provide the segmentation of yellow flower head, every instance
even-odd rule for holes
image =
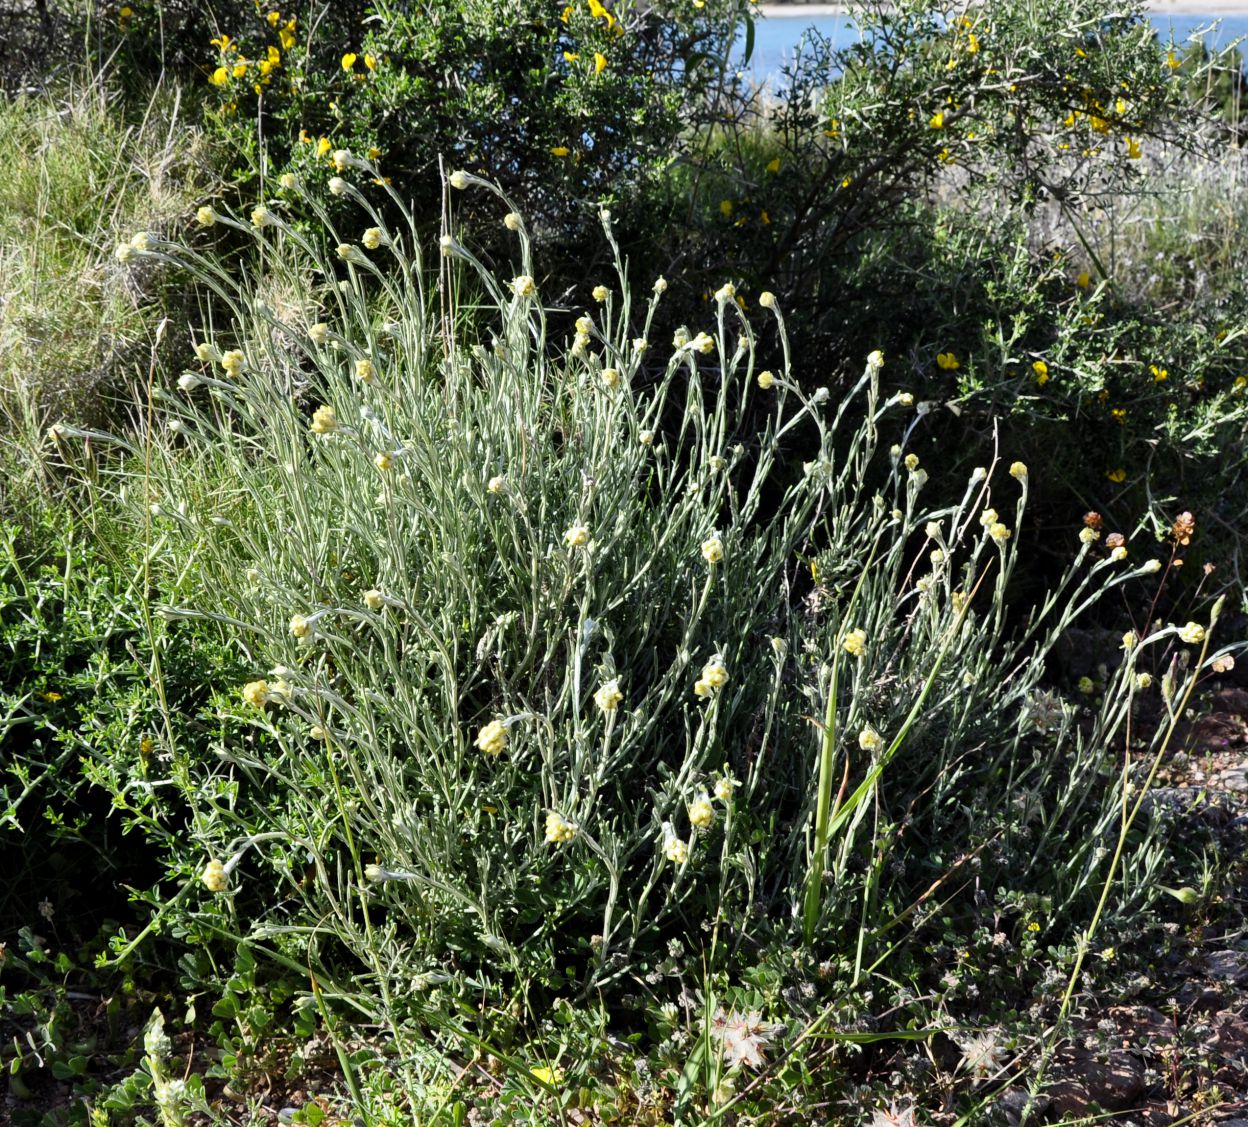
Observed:
[[[289,625],[289,631],[296,638],[302,641],[307,639],[311,636],[313,628],[312,625],[306,617],[297,613],[291,617]]]
[[[706,792],[702,790],[687,806],[687,811],[690,823],[698,829],[707,829],[712,825],[715,815],[713,806]]]
[[[534,280],[531,276],[525,275],[520,275],[513,279],[511,284],[513,291],[518,298],[530,298],[536,295],[536,285]]]
[[[929,127],[936,130],[942,129],[944,125],[944,116],[943,112],[939,111],[929,119]]]
[[[237,348],[224,353],[220,360],[221,368],[230,376],[236,378],[241,374],[245,363],[245,358],[243,352]]]
[[[332,143],[326,137],[322,136],[317,139],[315,152],[318,159],[323,157],[331,151],[332,147]]]
[[[916,454],[910,453],[905,456],[904,460],[904,464],[907,469],[912,472],[918,468],[920,460]]]
[[[1089,527],[1084,527],[1079,534],[1079,539],[1083,544],[1088,545],[1094,543],[1100,539],[1100,533],[1097,529]]]
[[[335,169],[338,173],[342,173],[348,170],[354,163],[350,151],[346,149],[336,149],[332,155],[332,161]]]
[[[357,60],[358,56],[354,53],[348,52],[343,55],[341,61],[342,69],[346,72],[352,71]]]
[[[766,370],[758,374],[757,380],[758,386],[763,390],[770,390],[776,382],[773,372]]]
[[[716,781],[713,792],[716,799],[722,802],[727,803],[732,799],[734,791],[740,785],[739,781],[729,775],[724,775]]]
[[[951,352],[939,353],[936,358],[938,367],[946,371],[954,371],[960,369],[960,363],[955,353]]]
[[[1178,632],[1181,640],[1186,644],[1192,645],[1199,644],[1204,641],[1206,634],[1204,627],[1197,623],[1193,622],[1188,622],[1185,626],[1181,627]]]
[[[243,687],[241,693],[245,702],[257,708],[262,707],[268,699],[269,693],[269,687],[267,681],[262,679],[246,683]]]
[[[1012,532],[1004,523],[996,522],[988,527],[988,534],[993,540],[999,544],[1003,544],[1010,539]]]
[[[565,158],[570,154],[570,150],[567,146],[559,145],[550,148],[550,154],[558,158]]]
[[[201,874],[200,880],[211,893],[219,893],[224,891],[228,884],[228,875],[222,863],[216,859],[211,859],[206,864]]]
[[[682,865],[688,860],[688,845],[669,830],[664,839],[664,855],[667,860],[677,865]]]
[[[374,455],[373,462],[377,469],[383,473],[389,471],[393,465],[393,459],[391,454],[383,451]]]
[[[485,755],[498,756],[505,750],[508,739],[506,728],[500,720],[494,719],[481,729],[476,738],[475,744]]]
[[[883,740],[879,733],[871,726],[867,724],[859,734],[859,746],[864,750],[870,752],[876,751],[883,746]]]
[[[711,564],[718,564],[724,560],[724,550],[722,540],[715,534],[701,543],[701,552],[705,560]]]
[[[1083,289],[1089,288],[1091,281],[1090,275],[1088,271],[1081,271],[1076,278],[1076,284],[1078,288]]]
[[[604,285],[599,284],[594,287],[592,291],[592,296],[595,301],[599,303],[605,302],[609,295],[609,289]]]
[[[704,332],[699,332],[691,343],[693,348],[704,354],[709,354],[714,351],[715,346],[715,342],[713,338]]]
[[[363,245],[370,250],[376,250],[381,246],[383,239],[382,230],[377,227],[371,227],[366,230],[363,235],[361,240]]]
[[[608,65],[608,60],[601,52],[595,52],[594,59],[595,74],[601,73]]]
[[[861,657],[865,651],[868,640],[868,634],[862,628],[855,628],[847,633],[842,644],[844,650],[853,657]]]
[[[588,528],[581,524],[575,524],[566,530],[563,537],[566,545],[572,548],[580,548],[585,546],[589,543],[590,535]]]
[[[1021,482],[1026,480],[1028,476],[1028,469],[1026,464],[1020,461],[1013,462],[1009,469],[1009,474],[1013,477]]]
[[[775,309],[777,300],[774,294],[770,291],[764,291],[759,297],[758,302],[761,307],[767,309]]]
[[[617,679],[613,679],[606,682],[595,691],[594,696],[595,705],[606,713],[616,711],[624,696],[619,688]]]
[[[332,433],[339,426],[334,408],[329,405],[322,405],[313,412],[312,421],[309,428],[312,433],[322,435]]]
[[[375,376],[375,369],[371,359],[366,357],[355,360],[355,377],[365,384],[371,384]]]
[[[620,374],[618,370],[614,368],[604,368],[601,373],[600,377],[603,385],[609,389],[614,389],[619,386],[620,380]]]
[[[558,812],[552,811],[547,814],[545,826],[545,842],[551,844],[566,844],[574,839],[578,830],[578,825],[565,820]],[[550,1069],[544,1071],[550,1074]]]
[[[714,691],[723,687],[729,680],[729,674],[720,655],[716,655],[703,667],[701,681]]]
[[[200,207],[196,213],[197,222],[202,226],[207,227],[215,223],[218,217],[214,209],[210,206],[205,205]]]

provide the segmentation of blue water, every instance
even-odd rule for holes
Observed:
[[[748,70],[754,82],[761,84],[769,80],[774,83],[780,79],[783,64],[792,59],[796,47],[807,29],[814,29],[831,41],[834,47],[845,47],[857,40],[857,32],[851,20],[844,16],[808,16],[798,8],[792,15],[761,17],[755,23],[755,46]],[[1154,14],[1151,19],[1162,42],[1168,42],[1172,36],[1175,43],[1181,46],[1200,32],[1212,46],[1227,45],[1242,37],[1248,37],[1248,15],[1218,17],[1198,14]]]

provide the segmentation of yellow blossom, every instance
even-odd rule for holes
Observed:
[[[951,352],[938,353],[936,359],[938,367],[947,371],[954,371],[960,368],[960,363],[955,353]]]
[[[1151,364],[1149,369],[1155,383],[1164,382],[1168,377],[1168,370]]]
[[[766,164],[767,171],[774,174],[780,171],[782,164],[781,158],[777,157]]]
[[[320,136],[317,141],[315,150],[317,158],[321,158],[331,151],[332,147],[332,143],[325,136]]]
[[[235,378],[239,376],[243,369],[245,361],[243,352],[237,348],[224,353],[220,360],[221,367],[228,375]]]
[[[1018,461],[1012,463],[1009,469],[1009,475],[1020,481],[1026,480],[1028,476],[1028,469],[1025,463]]]
[[[589,543],[590,535],[588,528],[581,524],[575,524],[567,529],[562,537],[569,547],[576,548],[584,547]]]
[[[842,643],[843,649],[853,657],[860,657],[864,654],[868,640],[868,634],[862,628],[855,628],[847,633]]]
[[[371,227],[364,232],[361,240],[363,245],[370,250],[377,250],[380,246],[383,238],[381,229],[377,227]]]
[[[1122,545],[1118,545],[1111,550],[1110,557],[1114,562],[1120,562],[1128,557],[1128,549]]]
[[[722,540],[716,535],[702,542],[701,553],[708,563],[715,564],[722,562],[724,558],[724,550]]]
[[[1079,531],[1079,540],[1085,545],[1089,545],[1099,540],[1101,534],[1097,529],[1089,527],[1085,527]]]
[[[775,384],[775,377],[771,371],[766,370],[758,374],[757,380],[758,386],[764,390],[770,390]]]
[[[612,712],[616,710],[623,699],[623,695],[619,688],[617,679],[613,679],[606,682],[597,689],[594,694],[595,705],[605,712]]]
[[[759,296],[758,303],[762,308],[771,310],[776,307],[777,300],[775,295],[770,291],[765,291]]]
[[[707,794],[703,791],[697,795],[687,806],[687,811],[690,823],[698,829],[708,829],[714,820],[714,809]]]
[[[1181,627],[1178,632],[1180,638],[1184,643],[1192,645],[1198,644],[1204,641],[1206,634],[1204,627],[1197,623],[1193,622],[1188,622],[1185,626]]]
[[[615,389],[620,384],[620,374],[618,370],[614,368],[604,368],[601,373],[600,379],[606,388],[611,389]]]
[[[683,865],[688,859],[688,847],[684,841],[672,835],[666,838],[664,845],[664,854],[666,859],[677,865]]]
[[[536,293],[536,285],[534,280],[531,276],[525,275],[520,275],[513,279],[511,284],[513,291],[518,298],[532,298]]]
[[[1086,271],[1081,271],[1076,278],[1076,285],[1081,289],[1085,289],[1089,288],[1091,281],[1090,274]]]
[[[374,455],[373,462],[377,469],[383,473],[389,471],[393,465],[393,459],[391,454],[383,451]]]
[[[352,70],[357,60],[357,54],[349,52],[343,55],[341,61],[342,69],[348,73]]]
[[[1012,535],[1011,530],[1002,523],[996,522],[991,525],[988,530],[989,536],[996,542],[1003,545]]]
[[[1134,648],[1138,641],[1138,635],[1133,631],[1129,631],[1123,634],[1121,649],[1128,650]]]
[[[859,735],[859,746],[864,750],[870,752],[876,751],[883,746],[883,740],[879,733],[871,726],[867,725],[862,730]]]
[[[196,213],[197,222],[202,226],[209,226],[216,222],[218,217],[214,209],[210,206],[205,205],[200,207]]]
[[[267,681],[261,679],[244,684],[242,691],[242,696],[245,702],[255,707],[262,707],[268,699],[269,689]]]
[[[330,405],[322,405],[313,412],[312,421],[309,429],[313,433],[322,435],[332,433],[339,426],[334,408]]]
[[[729,775],[725,775],[716,781],[713,792],[716,799],[725,803],[729,802],[733,796],[734,789],[740,785],[739,781]]]
[[[296,614],[290,618],[289,629],[290,633],[296,638],[302,641],[307,639],[311,636],[313,627],[309,621],[304,615]]]
[[[943,129],[944,123],[944,113],[939,111],[930,118],[928,123],[930,128],[937,130]]]
[[[219,893],[224,891],[228,884],[228,875],[222,863],[216,859],[211,859],[206,864],[201,874],[200,880],[211,893]]]
[[[595,52],[594,60],[595,74],[600,73],[608,66],[608,60],[601,52]]]
[[[209,79],[210,83],[216,86],[223,86],[229,81],[230,75],[230,70],[223,66],[220,66],[215,69]]]
[[[592,298],[599,303],[605,302],[609,295],[609,289],[604,285],[599,284],[594,287],[592,291]]]
[[[550,844],[566,844],[574,839],[578,830],[578,826],[566,820],[557,812],[552,811],[547,814],[545,826],[545,841]],[[553,1083],[553,1074],[547,1069],[542,1071],[548,1074],[541,1078]]]
[[[550,148],[551,155],[559,158],[563,158],[568,156],[570,152],[569,148],[563,145],[559,145]]]
[[[371,359],[366,357],[355,360],[355,374],[356,378],[366,385],[371,384],[375,376],[375,369]]]
[[[1032,365],[1032,369],[1038,385],[1042,386],[1049,381],[1049,376],[1047,363],[1043,360],[1035,360]]]
[[[904,461],[904,465],[908,470],[913,471],[918,468],[920,460],[916,454],[910,453],[905,456]]]
[[[508,738],[506,729],[500,720],[495,719],[483,727],[478,734],[475,741],[476,746],[484,753],[491,756],[498,756],[504,751]]]

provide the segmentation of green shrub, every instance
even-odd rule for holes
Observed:
[[[835,1005],[885,962],[921,992],[937,987],[921,962],[899,953],[936,923],[924,890],[945,885],[972,857],[990,902],[949,887],[940,926],[969,932],[989,909],[1019,928],[1040,912],[1054,944],[1090,913],[1122,815],[1122,785],[1146,782],[1109,754],[1151,667],[1194,656],[1186,682],[1164,681],[1165,700],[1178,701],[1213,655],[1179,648],[1204,632],[1139,619],[1140,640],[1097,664],[1070,700],[1044,683],[1055,641],[1108,591],[1146,608],[1160,565],[1137,543],[1103,549],[1092,531],[1070,541],[1061,578],[1014,631],[1005,614],[1031,475],[1023,465],[976,470],[953,505],[926,506],[927,470],[900,446],[909,395],[880,396],[878,354],[846,396],[802,392],[788,366],[764,374],[756,362],[757,321],[743,316],[728,285],[716,292],[712,316],[666,343],[651,332],[666,285],[634,303],[622,264],[570,337],[552,336],[523,218],[511,219],[519,271],[504,282],[450,234],[437,269],[424,266],[418,226],[381,224],[348,179],[341,195],[363,208],[361,243],[339,241],[316,190],[291,194],[288,213],[213,220],[256,233],[274,277],[256,280],[169,242],[152,240],[138,257],[185,266],[233,310],[230,353],[203,329],[191,368],[161,388],[144,489],[128,472],[117,495],[150,553],[172,632],[218,626],[250,663],[249,679],[214,685],[222,725],[213,756],[191,757],[170,781],[187,821],[148,823],[149,840],[182,890],[166,910],[191,939],[229,936],[291,968],[311,965],[326,995],[410,1039],[419,1028],[504,1048],[550,1019],[551,1007],[594,991],[615,1009],[636,976],[657,1004],[679,988],[671,951],[737,981],[765,982],[770,954],[800,936],[806,945],[777,981],[827,965],[816,996]],[[1141,826],[1125,859],[1121,920],[1149,904],[1167,860],[1157,826]],[[778,457],[794,441],[810,449],[800,475]],[[767,298],[762,323],[785,339],[780,306]]]

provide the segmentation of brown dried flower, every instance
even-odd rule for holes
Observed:
[[[1091,511],[1084,514],[1082,519],[1085,526],[1092,529],[1100,529],[1103,524],[1103,518],[1099,512]]]
[[[1125,546],[1126,542],[1125,538],[1121,533],[1113,532],[1106,537],[1105,546],[1111,550],[1115,548]]]
[[[1171,529],[1171,533],[1176,543],[1185,546],[1190,544],[1191,538],[1195,531],[1195,522],[1191,512],[1183,512],[1176,519]]]

